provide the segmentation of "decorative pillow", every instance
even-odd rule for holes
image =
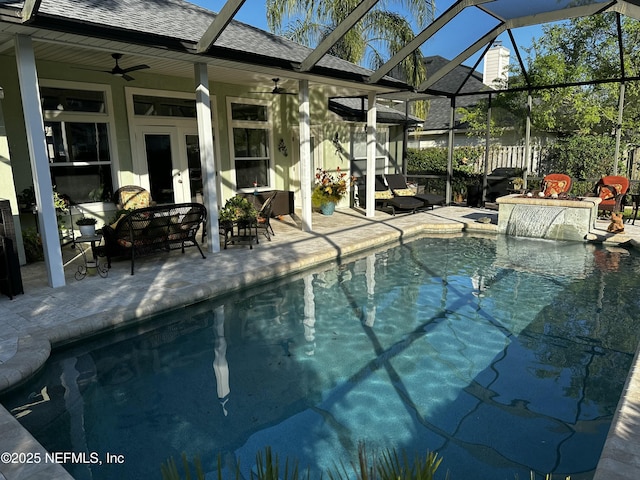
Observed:
[[[149,193],[145,191],[141,192],[129,191],[130,192],[125,191],[120,194],[122,202],[123,209],[138,209],[148,207],[150,206],[150,197]]]
[[[415,192],[411,189],[410,188],[407,188],[403,189],[394,189],[393,192],[396,196],[414,196]]]
[[[599,196],[603,200],[613,199],[618,193],[622,191],[622,184],[605,184],[607,185],[602,185]]]
[[[377,200],[393,199],[393,193],[389,190],[385,190],[387,191],[377,191],[376,190],[374,198]]]
[[[567,180],[548,180],[546,183],[545,196],[550,196],[555,194],[558,195],[561,193],[565,192],[567,184]]]

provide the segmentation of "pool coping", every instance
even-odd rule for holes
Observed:
[[[0,392],[13,388],[38,371],[47,360],[52,349],[90,336],[141,323],[150,316],[169,310],[178,308],[210,298],[231,293],[241,288],[296,273],[333,260],[344,258],[373,248],[430,234],[454,234],[466,232],[497,234],[497,226],[493,223],[480,223],[475,220],[466,221],[458,219],[442,223],[421,223],[394,228],[385,234],[377,234],[356,242],[351,241],[339,247],[337,255],[335,250],[329,249],[299,258],[275,263],[274,270],[266,269],[244,270],[243,274],[212,284],[202,284],[178,300],[175,296],[150,297],[135,307],[119,307],[53,326],[36,330],[30,334],[19,338],[16,353],[4,363],[0,363]],[[593,480],[603,480],[612,478],[636,480],[640,467],[640,457],[637,452],[640,445],[640,379],[638,351],[630,371]],[[0,452],[33,453],[45,459],[46,451],[20,424],[4,407],[0,404],[0,431],[11,433],[0,438]],[[73,479],[60,464],[53,463],[4,463],[0,461],[0,480],[37,479]],[[623,243],[637,248],[639,244],[636,239],[618,235],[615,239],[606,234],[595,234],[589,240],[616,245]]]

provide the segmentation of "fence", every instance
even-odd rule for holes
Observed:
[[[489,173],[498,168],[517,168],[526,170],[528,175],[536,175],[539,173],[542,150],[541,146],[530,146],[530,154],[528,162],[525,156],[525,146],[504,146],[502,147],[494,147],[490,148],[488,158],[487,172]],[[475,159],[474,164],[474,168],[477,173],[484,173],[484,164],[485,158],[483,157]]]

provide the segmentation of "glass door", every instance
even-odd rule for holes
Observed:
[[[188,133],[184,135],[185,147],[188,169],[191,202],[203,203],[203,184],[202,171],[200,157],[199,139],[197,134],[190,134]]]
[[[154,201],[159,204],[192,202],[203,203],[203,179],[200,158],[199,138],[196,129],[180,127],[165,127],[145,126],[138,129],[138,152],[140,158],[146,162],[142,165],[141,186],[149,190]]]
[[[174,175],[180,175],[173,168],[170,135],[164,134],[145,134],[144,139],[150,190],[152,198],[159,204],[176,203],[174,183]]]
[[[186,147],[178,145],[178,129],[174,127],[142,127],[139,136],[140,141],[139,150],[145,160],[146,172],[146,181],[144,187],[150,191],[152,198],[157,204],[181,203],[191,201],[189,186],[189,171],[187,167],[187,155],[185,151]]]

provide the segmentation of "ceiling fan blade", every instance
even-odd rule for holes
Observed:
[[[151,67],[145,64],[141,64],[141,65],[134,66],[122,69],[122,73],[129,73],[129,72],[141,70],[150,68]]]
[[[121,77],[127,81],[131,81],[135,79],[134,78],[130,76],[125,73],[126,74],[122,74]]]

